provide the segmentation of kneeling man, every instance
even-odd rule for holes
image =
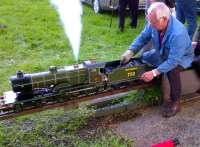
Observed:
[[[155,77],[161,74],[166,74],[168,78],[170,86],[170,94],[171,100],[163,103],[163,116],[167,117],[174,116],[180,109],[181,84],[180,77],[180,71],[190,66],[192,62],[194,54],[192,47],[191,41],[187,31],[183,24],[176,19],[176,18],[172,16],[168,7],[164,3],[160,2],[154,2],[148,10],[147,17],[148,22],[144,29],[131,45],[130,47],[122,56],[121,63],[127,63],[133,55],[137,53],[143,46],[151,40],[153,47],[152,49],[142,54],[141,59],[146,63],[154,67],[153,71],[148,71],[144,73],[140,78],[146,82],[149,82]]]

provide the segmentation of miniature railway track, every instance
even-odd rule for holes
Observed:
[[[37,112],[43,111],[49,109],[59,108],[61,107],[65,109],[75,108],[78,107],[79,103],[90,100],[103,97],[121,93],[126,92],[133,90],[140,89],[152,86],[157,84],[160,83],[160,80],[156,80],[150,83],[145,83],[141,81],[131,82],[129,84],[128,82],[126,87],[121,87],[118,89],[112,89],[95,93],[91,93],[90,95],[85,96],[81,96],[77,97],[73,100],[71,100],[65,101],[61,103],[55,102],[45,104],[40,107],[34,107],[26,109],[20,112],[13,112],[10,107],[10,106],[5,105],[1,105],[1,100],[2,102],[4,98],[2,95],[0,98],[0,120],[3,120],[12,118],[23,115],[30,114]],[[1,112],[2,109],[7,110],[6,112]]]
[[[160,84],[160,80],[156,80],[150,83],[145,83],[141,81],[133,82],[128,83],[126,87],[122,87],[118,89],[111,89],[106,91],[102,91],[97,93],[91,93],[90,95],[84,96],[80,96],[72,100],[65,101],[61,103],[56,102],[52,103],[48,103],[40,107],[33,107],[22,111],[17,113],[12,111],[9,111],[11,108],[8,106],[1,105],[1,101],[3,101],[4,96],[0,96],[0,111],[2,107],[7,107],[8,112],[2,113],[0,113],[0,120],[10,119],[15,117],[42,111],[49,109],[61,108],[68,109],[77,108],[81,102],[100,98],[104,97],[118,94],[126,92],[133,90],[146,88],[157,84]],[[181,101],[181,103],[184,103],[190,101],[195,101],[200,99],[200,93],[192,93],[194,94],[190,94],[184,95]]]

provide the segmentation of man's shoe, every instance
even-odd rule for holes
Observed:
[[[137,27],[137,22],[134,22],[130,23],[130,25],[132,29]]]
[[[171,101],[164,101],[161,108],[162,115],[165,116],[167,112],[171,111],[168,109],[170,109]]]
[[[180,100],[177,100],[177,101],[169,103],[168,106],[166,106],[163,110],[163,116],[166,117],[171,117],[177,114],[180,110]]]
[[[137,27],[137,25],[130,25],[132,29],[138,28]]]

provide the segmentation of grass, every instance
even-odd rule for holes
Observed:
[[[49,66],[54,65],[61,67],[67,65],[76,63],[73,56],[71,47],[60,23],[57,12],[52,8],[48,0],[19,0],[16,5],[16,0],[1,0],[0,5],[1,16],[0,19],[0,25],[6,26],[0,29],[0,77],[0,93],[1,93],[10,89],[8,80],[11,75],[15,75],[16,70],[22,70],[27,73],[30,73],[47,70]],[[117,16],[115,13],[112,17],[112,26],[110,27],[111,13],[95,14],[90,7],[84,6],[82,19],[83,27],[80,50],[80,61],[94,58],[98,61],[107,61],[119,59],[121,54],[126,50],[132,41],[141,30],[144,24],[143,15],[139,15],[139,24],[137,29],[131,29],[128,25],[128,18],[127,21],[125,33],[120,33],[117,27]]]
[[[52,7],[48,0],[1,0],[0,3],[0,64],[0,96],[5,91],[11,90],[8,80],[10,76],[14,75],[17,70],[22,70],[27,73],[46,71],[50,65],[55,65],[60,67],[77,63],[74,59],[68,39],[65,35],[57,13]],[[116,147],[127,147],[132,145],[132,142],[128,139],[117,136],[108,130],[101,132],[93,138],[85,138],[76,133],[87,124],[89,118],[93,113],[89,110],[85,110],[79,109],[68,112],[65,112],[61,109],[57,109],[20,117],[7,121],[0,121],[0,146],[12,147],[13,146],[42,146],[47,147],[60,146],[73,146],[84,147],[91,146],[96,147],[107,146]],[[126,20],[125,32],[121,33],[117,27],[117,20],[118,18],[116,12],[112,17],[111,13],[95,14],[90,7],[84,5],[82,20],[83,26],[80,50],[79,62],[89,59],[95,59],[98,61],[109,61],[119,59],[121,55],[129,46],[134,39],[141,31],[145,23],[144,18],[144,12],[140,12],[137,29],[131,29],[129,25],[129,17]],[[131,92],[127,99],[133,100],[132,97],[144,97],[145,102],[153,104],[155,99],[158,100],[157,93],[157,88],[139,93]],[[111,18],[112,20],[112,24],[110,28]]]
[[[31,0],[19,0],[16,5],[16,1],[12,0],[7,1],[3,0],[0,3],[2,3],[0,7],[1,15],[0,19],[0,23],[6,27],[0,30],[0,50],[1,54],[0,67],[1,69],[0,73],[1,93],[7,89],[8,89],[8,78],[12,75],[14,75],[16,70],[22,70],[28,73],[31,72],[41,71],[47,69],[51,64],[60,65],[64,65],[65,62],[64,57],[69,56],[69,62],[74,59],[70,58],[71,54],[71,50],[67,44],[68,44],[61,26],[58,20],[57,14],[52,8],[47,0],[40,1],[38,0],[33,1]]]
[[[57,13],[52,7],[48,0],[0,0],[0,10],[1,14],[0,19],[0,88],[0,96],[5,91],[11,90],[8,80],[17,70],[21,70],[27,73],[46,71],[50,65],[55,65],[60,67],[77,63],[74,59],[68,39],[65,35]],[[0,146],[73,146],[92,146],[96,147],[105,146],[121,146],[123,147],[130,146],[131,142],[127,139],[123,139],[108,131],[100,134],[91,140],[86,140],[80,137],[76,133],[87,121],[87,119],[90,115],[87,110],[75,110],[72,112],[65,112],[60,109],[58,110],[51,110],[36,114],[18,117],[9,121],[4,121],[0,122]],[[128,24],[129,22],[127,18],[125,32],[121,33],[117,27],[117,15],[115,14],[111,16],[111,13],[95,14],[89,6],[84,6],[82,19],[83,27],[80,50],[79,62],[89,59],[94,58],[98,61],[109,61],[119,59],[121,54],[125,51],[136,36],[142,29],[144,24],[144,15],[141,13],[139,17],[139,24],[137,29],[131,29]],[[112,26],[110,26],[111,17],[112,17]]]
[[[84,27],[83,32],[83,38],[82,42],[80,58],[83,59],[86,57],[88,58],[92,57],[96,57],[97,61],[103,61],[114,60],[119,59],[120,55],[126,50],[132,41],[141,30],[143,26],[144,20],[142,19],[144,15],[141,15],[139,20],[139,24],[143,24],[138,26],[137,30],[133,29],[129,29],[131,28],[126,23],[126,31],[123,33],[119,32],[118,28],[117,27],[117,17],[115,14],[112,19],[112,25],[110,28],[111,15],[109,14],[100,15],[96,15],[89,11],[89,13],[84,13],[83,20],[83,25],[89,27]],[[82,54],[82,51],[86,49],[89,51],[86,55]],[[128,23],[128,18],[126,22]],[[94,28],[94,30],[92,29],[90,28]],[[93,19],[90,18],[93,17]]]
[[[110,131],[106,131],[104,130],[100,131],[97,129],[95,134],[93,133],[94,129],[87,135],[87,131],[82,135],[78,131],[86,125],[89,118],[92,114],[92,111],[82,108],[78,109],[67,112],[62,111],[59,109],[55,110],[51,110],[39,113],[33,115],[29,115],[16,118],[9,121],[1,122],[0,125],[0,147],[12,147],[16,146],[21,147],[27,146],[50,147],[58,146],[61,147],[67,146],[72,147],[85,147],[90,146],[99,147],[104,146],[108,147],[109,146],[114,147],[118,146],[119,147],[129,147],[132,143],[130,140],[121,138],[117,136]],[[92,136],[89,134],[93,134]]]

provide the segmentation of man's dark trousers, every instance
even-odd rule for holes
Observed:
[[[118,7],[119,11],[119,28],[124,28],[125,20],[126,12],[127,4],[129,7],[131,19],[131,24],[130,22],[131,27],[135,28],[136,26],[137,28],[137,22],[138,8],[139,0],[119,0],[119,9]]]
[[[167,73],[168,81],[169,79],[170,91],[170,96],[172,101],[174,102],[178,100],[179,98],[180,100],[181,94],[181,86],[180,73],[184,68],[182,66],[178,65],[178,66]]]

